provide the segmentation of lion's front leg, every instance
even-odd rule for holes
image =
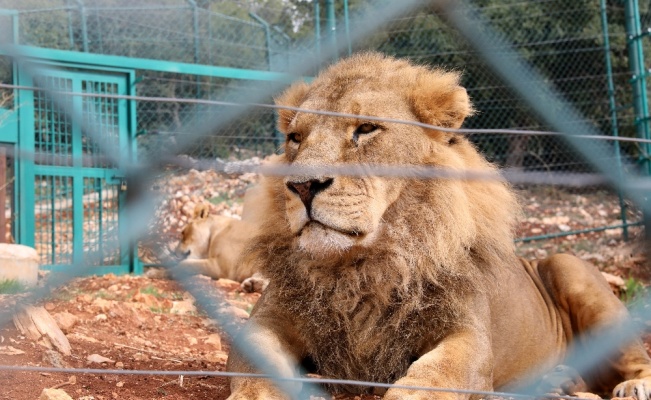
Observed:
[[[200,274],[205,275],[211,278],[216,279],[224,278],[225,276],[223,271],[216,259],[186,259],[178,263],[178,267],[192,274]]]
[[[454,333],[445,338],[431,350],[422,356],[411,365],[404,377],[395,382],[396,385],[438,388],[445,388],[486,391],[493,391],[493,360],[490,342],[490,335],[487,330],[480,327],[471,326],[459,332]],[[392,388],[386,393],[385,400],[402,400],[447,399],[454,400],[480,397],[465,393],[458,393],[442,391],[428,391],[424,390]]]
[[[291,378],[299,376],[296,368],[303,346],[298,342],[291,339],[293,335],[286,331],[293,326],[285,321],[277,314],[270,313],[268,318],[264,315],[253,315],[238,338],[239,348],[231,350],[227,364],[227,371],[232,372],[269,374],[277,378]],[[301,390],[301,383],[248,377],[234,377],[230,379],[231,395],[227,400],[284,400],[292,398]]]

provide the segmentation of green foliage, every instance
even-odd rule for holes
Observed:
[[[166,295],[162,293],[161,293],[159,289],[152,285],[149,285],[145,287],[140,289],[140,293],[145,294],[147,294],[159,299],[167,297],[166,296]]]
[[[4,279],[6,280],[0,280],[0,294],[14,294],[24,292],[27,290],[27,287],[16,280],[10,280]]]
[[[649,292],[649,288],[645,284],[639,280],[632,277],[628,277],[625,282],[625,288],[620,297],[621,300],[629,307],[633,306],[644,300]]]

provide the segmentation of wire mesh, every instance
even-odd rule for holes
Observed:
[[[20,11],[19,43],[46,47],[152,59],[256,69],[288,69],[302,47],[292,43],[292,32],[265,32],[264,24],[221,14],[209,9],[196,9],[183,4],[161,6],[131,7],[125,4],[86,1],[83,8],[64,5],[57,9]],[[137,94],[169,101],[136,100],[137,139],[142,165],[155,164],[157,157],[166,152],[206,161],[248,159],[273,153],[279,146],[273,110],[249,107],[245,116],[214,124],[211,133],[196,135],[194,127],[216,115],[229,114],[229,107],[218,104],[189,104],[182,99],[234,100],[233,93],[273,93],[273,84],[246,85],[237,80],[151,71],[145,65],[136,72]],[[573,2],[553,1],[515,1],[499,5],[475,1],[471,10],[484,16],[497,31],[505,35],[523,58],[541,71],[540,82],[551,86],[580,111],[581,119],[565,121],[569,126],[587,124],[604,136],[612,133],[603,49],[596,1]],[[438,64],[461,70],[478,113],[465,125],[470,128],[492,128],[550,130],[554,128],[533,115],[530,108],[488,70],[479,52],[472,49],[431,10],[425,9],[389,21],[370,37],[354,42],[355,49],[374,49],[429,64]],[[527,136],[508,133],[478,133],[470,136],[490,159],[513,172],[548,173],[551,181],[558,180],[558,173],[579,174],[579,180],[599,171],[596,165],[616,165],[620,161],[611,154],[616,142],[605,144],[603,152],[591,153],[586,162],[559,137],[552,135]],[[118,232],[118,189],[98,177],[85,177],[83,195],[93,199],[84,211],[84,239],[86,256],[80,265],[110,265],[122,257]],[[71,177],[36,174],[35,191],[39,225],[56,227],[38,234],[37,249],[52,263],[73,264],[71,218],[69,209],[61,206],[73,195]],[[66,158],[73,145],[74,116],[66,115],[68,96],[47,97],[35,92],[36,150],[54,157],[36,162],[42,165],[72,166]],[[114,147],[117,100],[100,96],[82,98],[84,125],[111,144],[89,138],[82,144],[83,154],[99,155],[102,149]],[[640,159],[644,157],[635,143],[622,144],[624,171],[632,176]],[[632,110],[623,106],[618,109],[620,134],[634,136]],[[88,94],[111,94],[117,91],[106,82],[83,81],[82,92]],[[622,92],[618,99],[629,98],[626,67],[618,64],[614,75]],[[70,80],[48,77],[43,85],[51,89],[70,91]],[[2,73],[2,82],[12,82],[11,61]],[[99,158],[91,167],[116,166]],[[225,173],[238,172],[236,164],[223,167]],[[622,52],[622,42],[615,45],[613,52]],[[42,29],[54,32],[46,41]],[[263,95],[259,102],[271,102],[270,96]],[[504,63],[515,62],[505,53]],[[621,31],[612,36],[622,40]],[[533,175],[524,175],[523,184]]]

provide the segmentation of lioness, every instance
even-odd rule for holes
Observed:
[[[519,260],[514,253],[513,229],[520,208],[510,187],[501,180],[418,179],[307,174],[270,178],[264,186],[273,205],[247,257],[271,280],[242,333],[247,346],[256,346],[262,358],[281,376],[294,377],[294,364],[306,360],[320,376],[413,386],[467,389],[486,391],[507,387],[562,362],[568,345],[590,329],[620,322],[628,313],[596,269],[571,255],[555,255],[540,261]],[[278,105],[359,115],[339,118],[286,109],[280,110],[279,129],[286,134],[285,154],[280,163],[303,166],[354,164],[439,167],[453,170],[496,171],[464,136],[402,123],[367,119],[363,116],[421,122],[442,127],[458,128],[473,109],[457,73],[424,67],[374,53],[364,53],[334,64],[309,84],[296,83],[277,99]],[[639,340],[624,347],[607,362],[607,372],[587,377],[590,386],[609,385],[616,395],[648,399],[651,388],[651,362]],[[229,399],[284,399],[288,397],[269,380],[234,376]],[[385,399],[469,398],[473,395],[393,388],[386,392]],[[238,351],[231,351],[227,369],[232,372],[257,372]],[[329,387],[334,391],[360,392],[369,389],[349,385]]]
[[[183,229],[175,251],[176,255],[182,259],[179,263],[180,267],[187,269],[194,273],[204,274],[215,279],[224,278],[243,282],[243,288],[248,291],[260,291],[266,287],[267,281],[253,268],[252,264],[241,260],[241,256],[247,242],[257,234],[257,221],[260,217],[259,213],[261,209],[260,198],[260,188],[254,186],[246,191],[242,219],[219,215],[210,214],[208,204],[198,204],[193,213],[193,217]]]

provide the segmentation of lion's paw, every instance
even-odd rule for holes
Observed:
[[[651,378],[644,378],[642,379],[636,379],[630,380],[623,382],[616,386],[613,392],[613,397],[634,397],[640,400],[651,400]]]
[[[536,390],[540,394],[552,394],[573,396],[578,392],[587,392],[587,386],[585,382],[576,370],[566,365],[557,365],[555,368],[543,376]]]
[[[258,273],[257,273],[252,276],[244,280],[241,285],[242,290],[248,293],[252,293],[256,292],[261,293],[267,286],[270,281]]]

